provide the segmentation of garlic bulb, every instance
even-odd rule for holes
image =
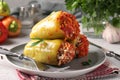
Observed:
[[[103,39],[105,39],[107,42],[112,43],[120,42],[120,28],[113,27],[110,23],[106,23],[106,25],[105,30],[104,30],[102,35]]]

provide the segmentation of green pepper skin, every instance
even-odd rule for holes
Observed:
[[[61,12],[52,12],[49,16],[40,21],[36,24],[34,26],[32,29],[31,33],[30,34],[30,38],[34,38],[49,39],[57,39],[60,38],[58,39],[64,38],[65,34],[64,36],[64,32],[60,29],[60,24],[58,20],[59,15],[60,17]]]
[[[37,41],[38,40],[32,40],[26,44],[25,48],[24,49],[24,55],[32,58],[36,61],[42,63],[53,65],[58,65],[58,61],[57,57],[58,53],[58,50],[63,41],[59,39],[55,40],[45,40],[41,42],[34,46],[31,46],[32,44],[33,43]]]

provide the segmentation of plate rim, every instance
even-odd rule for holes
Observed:
[[[39,71],[30,69],[17,65],[16,65],[8,59],[8,56],[6,56],[8,62],[12,65],[17,69],[21,71],[26,70],[27,71],[39,73],[42,73],[47,74],[45,73],[50,74],[56,74],[56,73],[58,74],[62,73],[66,73],[66,74],[71,72],[71,73],[83,71],[90,70],[89,72],[90,72],[102,65],[106,60],[106,56],[104,52],[101,54],[104,54],[104,58],[99,64],[92,66],[88,68],[78,70],[74,70],[68,71],[59,72],[53,71],[55,72],[47,71]],[[27,44],[25,43],[17,45],[10,49],[11,50],[15,48],[16,47],[21,46]],[[46,77],[48,77],[47,75]],[[93,44],[93,46],[94,46],[94,45]],[[87,71],[87,73],[88,73],[88,72]],[[86,73],[85,72],[85,74],[86,74]],[[83,74],[82,73],[82,75],[83,75]]]

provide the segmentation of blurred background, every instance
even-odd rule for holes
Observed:
[[[65,5],[63,4],[65,4],[64,0],[11,0],[13,1],[9,0],[3,0],[6,1],[9,5],[12,10],[13,10],[18,7],[25,6],[23,7],[29,6],[29,3],[33,1],[38,1],[38,3],[42,6],[40,7],[44,10],[55,10],[59,9],[66,10]]]
[[[21,6],[25,6],[31,1],[33,0],[11,0],[13,1],[9,0],[3,0],[7,2],[9,6],[12,10],[16,8]]]
[[[22,25],[26,27],[23,28],[33,27],[31,26],[33,25],[48,15],[53,11],[62,10],[67,11],[64,0],[11,0],[13,1],[9,0],[3,0],[7,2],[10,8],[11,12],[11,14],[16,16],[17,17],[22,21]]]
[[[37,4],[35,3],[40,4],[40,9],[43,10],[39,12],[41,13],[44,13],[48,15],[50,13],[53,11],[62,10],[69,12],[71,12],[67,10],[65,4],[65,0],[11,0],[13,1],[9,0],[3,0],[6,1],[11,9],[11,13],[18,11],[18,8],[23,7],[27,8],[31,6],[31,4]],[[79,8],[78,10],[77,10],[73,13],[71,14],[74,14],[77,18],[79,22],[82,14]]]

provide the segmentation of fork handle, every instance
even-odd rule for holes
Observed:
[[[112,51],[107,51],[106,53],[110,54],[111,56],[112,54],[112,58],[113,57],[120,61],[120,55]]]
[[[116,55],[114,57],[118,60],[120,61],[120,55],[115,53],[112,54]]]
[[[10,56],[19,57],[20,55],[10,51],[8,49],[0,47],[0,54]]]

